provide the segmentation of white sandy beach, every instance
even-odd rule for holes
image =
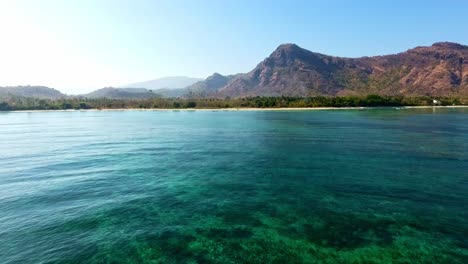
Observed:
[[[326,110],[354,110],[387,109],[396,109],[400,110],[405,109],[428,109],[459,108],[468,108],[468,105],[457,105],[453,106],[412,106],[390,107],[302,107],[280,108],[163,108],[146,108],[148,109],[140,108],[118,108],[114,109],[110,108],[100,109],[83,109],[75,110],[77,109],[59,110],[26,110],[4,111],[7,112],[77,112],[84,111],[82,112],[103,111],[215,111],[213,112],[220,111],[303,111]]]

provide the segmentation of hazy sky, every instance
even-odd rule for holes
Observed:
[[[468,45],[468,1],[385,1],[353,1],[231,0],[142,1],[134,0],[18,0],[14,1],[0,0],[0,85],[44,85],[56,88],[66,93],[80,93],[107,86],[113,86],[167,76],[181,75],[195,77],[205,77],[215,72],[229,74],[249,71],[259,62],[266,57],[281,43],[295,43],[310,50],[332,55],[354,57],[386,54],[400,52],[418,45],[428,45],[438,41],[452,41]]]

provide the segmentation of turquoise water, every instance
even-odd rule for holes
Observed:
[[[101,111],[0,113],[0,263],[468,263],[468,109],[395,109],[304,111]]]

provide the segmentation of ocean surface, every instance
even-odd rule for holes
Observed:
[[[468,263],[468,109],[388,109],[301,111],[84,111],[62,112],[0,112],[0,263],[347,263]]]

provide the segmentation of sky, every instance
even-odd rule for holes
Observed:
[[[313,51],[336,56],[353,57],[380,55],[401,52],[416,46],[425,46],[440,41],[449,41],[468,45],[468,0],[423,1],[365,1],[329,0],[325,1],[263,0],[41,0],[0,0],[0,86],[27,85],[43,85],[55,88],[67,94],[78,94],[109,86],[117,86],[169,76],[207,77],[213,73],[230,74],[250,71],[279,45],[283,43],[295,43],[302,47]]]

